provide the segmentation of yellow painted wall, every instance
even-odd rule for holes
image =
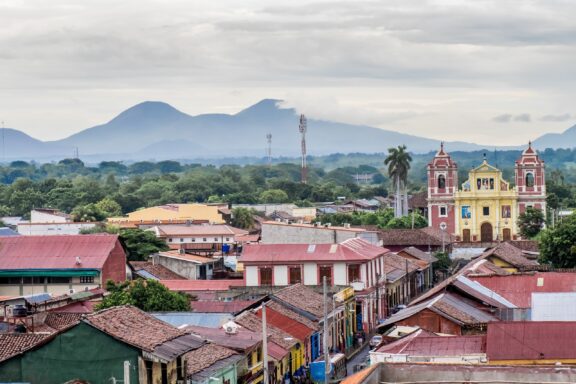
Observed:
[[[513,266],[505,261],[497,257],[492,256],[488,258],[489,261],[499,267],[504,269],[508,272],[513,273],[517,273],[518,269]]]
[[[511,237],[518,234],[516,223],[518,214],[517,209],[517,192],[511,188],[508,182],[503,179],[501,171],[485,163],[469,172],[469,178],[462,186],[462,190],[455,194],[456,216],[456,233],[463,239],[465,228],[470,230],[471,242],[476,235],[476,240],[480,241],[482,223],[489,222],[492,226],[493,240],[503,239],[504,229],[510,229]],[[510,206],[510,218],[502,217],[502,206]],[[470,217],[463,217],[463,207],[470,207]],[[484,215],[484,207],[489,207],[489,215]],[[494,189],[490,188],[490,180],[494,180]],[[477,179],[481,179],[481,186],[479,189]],[[488,184],[483,184],[484,180],[488,180]]]
[[[208,220],[209,222],[219,224],[224,223],[222,216],[218,211],[218,207],[201,204],[173,204],[173,206],[177,206],[179,210],[173,209],[166,209],[159,206],[147,208],[132,212],[128,214],[128,217],[123,217],[109,218],[108,221],[112,223],[133,222],[138,222],[142,221],[147,222],[159,220],[164,224],[169,223],[169,220]]]

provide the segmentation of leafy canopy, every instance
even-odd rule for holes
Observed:
[[[573,214],[561,222],[553,229],[548,229],[543,231],[540,237],[539,245],[540,249],[540,262],[550,264],[558,268],[572,268],[576,267],[576,214]]]
[[[133,281],[127,281],[117,284],[109,280],[106,285],[106,289],[110,292],[94,309],[99,310],[111,307],[125,305],[133,305],[147,312],[164,311],[190,311],[190,300],[195,299],[188,295],[178,292],[172,292],[158,281],[149,279],[149,280],[138,279]]]
[[[542,210],[530,207],[528,207],[525,212],[524,212],[518,216],[517,223],[519,227],[522,236],[528,238],[532,238],[536,236],[541,230],[545,222],[544,214]]]

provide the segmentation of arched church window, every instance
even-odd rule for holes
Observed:
[[[525,181],[526,187],[533,187],[534,185],[534,177],[533,173],[527,173],[526,175],[526,179]]]
[[[439,175],[438,178],[438,189],[445,189],[445,176],[443,175]]]

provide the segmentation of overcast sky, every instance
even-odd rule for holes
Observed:
[[[576,22],[576,0],[422,0],[334,1],[216,0],[212,1],[132,0],[0,0],[0,121],[40,139],[56,139],[109,120],[124,109],[145,100],[162,100],[189,114],[216,112],[234,113],[264,98],[278,98],[312,117],[367,125],[440,139],[504,145],[524,143],[546,132],[561,132],[576,123]]]

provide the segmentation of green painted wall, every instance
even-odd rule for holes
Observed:
[[[60,384],[73,379],[82,379],[94,384],[111,383],[113,377],[119,380],[123,380],[124,374],[124,361],[130,361],[130,384],[138,384],[138,362],[139,350],[122,343],[84,323],[80,324],[60,335],[50,342],[39,348],[28,352],[21,356],[10,360],[0,366],[0,381],[11,381],[28,382],[34,384]]]

